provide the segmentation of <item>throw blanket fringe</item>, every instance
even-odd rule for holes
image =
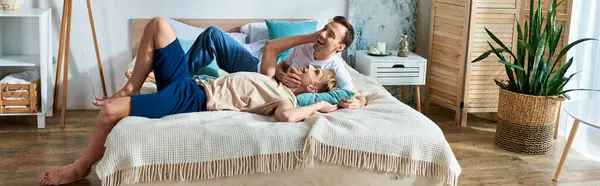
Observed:
[[[431,162],[416,160],[412,160],[407,158],[374,153],[336,147],[325,144],[313,137],[309,137],[304,149],[309,151],[304,154],[313,154],[313,157],[321,161],[334,164],[370,170],[379,171],[387,173],[398,173],[402,175],[416,175],[440,180],[446,184],[452,186],[457,185],[458,177],[459,176],[449,169]],[[311,167],[314,167],[314,160],[312,157],[310,160]]]
[[[164,164],[146,165],[118,171],[108,175],[103,178],[103,186],[107,186],[157,181],[176,180],[182,181],[185,180],[211,179],[224,177],[228,177],[245,174],[259,173],[265,173],[304,168],[306,164],[302,161],[298,161],[298,157],[302,156],[302,152],[299,151],[295,152],[291,152],[271,154],[251,156],[231,159],[202,162]]]

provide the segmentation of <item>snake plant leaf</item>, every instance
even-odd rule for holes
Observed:
[[[559,7],[565,0],[560,1],[558,4],[557,3],[555,7]]]
[[[484,28],[487,33],[495,42],[497,44],[503,49],[504,49],[504,51],[509,53],[513,58],[516,61],[517,58],[516,57],[510,49],[500,40],[491,32],[486,28]]]
[[[561,24],[556,31],[553,31],[553,36],[549,38],[549,49],[548,62],[551,63],[553,58],[558,44],[560,39],[563,28]],[[553,67],[550,69],[553,70],[554,68],[554,64]]]
[[[539,91],[537,95],[544,95],[545,92],[548,87],[547,88],[547,84],[545,84],[545,80],[546,74],[547,73],[549,72],[546,70],[550,68],[547,62],[543,61],[542,60],[540,71],[541,73],[538,75],[539,89],[538,88]]]
[[[526,41],[528,40],[529,32],[528,23],[529,22],[525,21],[524,30],[524,36],[523,40]]]
[[[495,79],[494,80],[496,84],[497,85],[503,89],[508,90],[510,89],[506,89],[508,88],[504,85],[506,84],[504,84],[499,81]]]
[[[513,75],[513,71],[507,66],[505,66],[505,70],[507,74],[509,83],[509,85],[511,89],[507,89],[507,90],[511,90],[518,91],[518,87],[516,83]],[[495,47],[488,41],[489,42],[487,42],[490,47],[496,56],[501,60],[506,61],[506,59],[498,52],[497,52]]]
[[[471,62],[473,63],[477,62],[486,58],[493,52],[495,51],[489,50],[483,53],[478,57]],[[502,49],[495,49],[497,53],[498,52],[500,53],[503,52],[505,51]]]
[[[569,44],[562,49],[557,58],[557,61],[560,61],[561,58],[574,46],[578,44],[586,41],[595,40],[597,41],[597,39],[593,38],[583,38],[578,40],[577,40]]]
[[[559,95],[560,95],[573,91],[593,91],[600,92],[600,90],[592,89],[568,89],[570,90],[565,90],[559,93]]]
[[[540,60],[541,62],[546,48],[547,39],[547,33],[544,31],[540,40],[538,44],[537,43],[537,48],[535,52],[535,56],[533,62],[533,75],[532,79],[533,83],[529,83],[533,86],[533,93],[537,92],[539,85],[539,80],[538,76],[540,75],[539,67],[540,69]]]
[[[521,29],[520,23],[517,22],[517,31],[518,33],[517,38],[519,39],[523,39],[523,31]]]
[[[517,39],[517,52],[518,60],[517,64],[522,67],[525,68],[526,64],[525,60],[527,53],[527,52],[529,45],[521,39]],[[517,79],[521,88],[521,90],[526,91],[522,93],[528,93],[529,87],[529,76],[527,70],[522,70],[524,71],[517,71]]]
[[[530,6],[529,18],[530,18],[529,22],[531,27],[530,29],[533,29],[534,19],[535,19],[534,8],[532,7],[536,7],[534,5],[534,0],[530,0],[530,4],[529,8]],[[528,29],[529,34],[533,34],[533,31],[526,28],[527,31]],[[529,42],[530,43],[532,43],[530,39]],[[527,23],[526,26],[524,27],[527,27]],[[526,34],[527,36],[527,33]]]
[[[551,79],[549,83],[551,84],[551,89],[552,90],[548,91],[548,95],[558,95],[558,92],[560,92],[564,86],[568,83],[575,74],[579,73],[578,71],[567,78],[563,79],[564,78],[567,71],[569,69],[573,62],[573,58],[570,58],[567,63],[563,66],[562,66],[560,70],[554,74],[553,78]]]
[[[548,95],[561,95],[560,93],[566,84],[577,74],[581,72],[582,71],[579,71],[572,74],[568,77],[559,78],[559,81],[555,83],[558,83],[557,85],[555,84],[555,87],[548,92]]]
[[[565,98],[570,100],[571,99],[570,96],[569,96],[565,93],[563,94],[562,94]]]
[[[524,71],[526,70],[522,68],[524,67],[519,66],[509,62],[503,60],[499,60],[499,62],[509,67],[516,69],[517,70]]]

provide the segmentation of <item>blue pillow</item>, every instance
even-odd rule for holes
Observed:
[[[300,107],[309,105],[315,103],[319,101],[325,101],[331,104],[335,105],[339,104],[342,100],[347,98],[349,99],[353,97],[354,97],[355,93],[351,91],[343,89],[337,89],[331,91],[320,93],[304,93],[297,96],[297,107]]]
[[[265,21],[267,26],[268,32],[269,40],[277,39],[285,37],[314,33],[317,29],[317,21],[279,21],[266,19]],[[284,59],[293,49],[293,48],[279,54],[277,57],[277,63]]]
[[[199,71],[194,74],[196,75],[208,75],[214,77],[219,77],[219,69],[218,65],[216,61],[216,57],[214,57],[212,62],[208,65],[200,69],[199,70]],[[194,43],[196,41],[192,40],[179,40],[180,43],[185,53],[189,52],[188,51]]]

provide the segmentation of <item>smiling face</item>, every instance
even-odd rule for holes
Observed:
[[[332,87],[337,87],[337,82],[334,74],[330,71],[317,68],[311,65],[303,68],[297,69],[293,68],[289,68],[288,71],[296,74],[301,77],[301,83],[300,88],[303,93],[315,93],[327,91],[334,88]]]
[[[343,44],[343,40],[348,30],[346,27],[339,23],[335,22],[331,22],[318,31],[318,36],[317,40],[314,44],[315,53],[316,52],[335,53],[343,51],[347,46]]]

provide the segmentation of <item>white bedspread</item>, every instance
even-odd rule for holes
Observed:
[[[106,144],[106,153],[96,167],[97,173],[104,185],[116,185],[161,180],[175,180],[206,179],[258,172],[268,172],[311,167],[315,159],[326,162],[401,175],[416,175],[439,179],[449,185],[456,185],[461,169],[440,128],[429,119],[393,97],[373,79],[362,75],[350,68],[354,83],[361,92],[367,96],[368,107],[352,110],[344,109],[328,114],[318,114],[300,123],[276,123],[275,118],[247,113],[225,111],[207,112],[174,115],[159,119],[151,119],[136,117],[128,117],[119,122],[108,137]]]

